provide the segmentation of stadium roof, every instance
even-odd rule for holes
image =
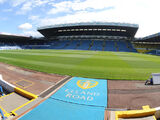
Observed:
[[[159,33],[153,34],[139,39],[135,40],[135,42],[160,42],[160,31]]]
[[[48,26],[40,27],[37,30],[46,37],[49,38],[55,37],[58,36],[64,36],[81,35],[98,35],[115,36],[133,37],[134,37],[139,27],[137,24],[122,23],[118,23],[100,22],[88,22],[84,23],[79,23],[61,24]]]
[[[1,34],[0,32],[0,42],[4,42],[8,41],[12,42],[12,41],[16,42],[17,40],[17,42],[30,41],[37,41],[35,40],[39,41],[43,41],[47,39],[41,38],[34,38],[31,36],[22,36],[24,35],[20,36],[22,35],[7,34]]]
[[[5,39],[9,40],[20,39],[29,39],[31,37],[25,36],[16,35],[8,34],[0,34],[0,40]]]
[[[137,24],[132,24],[126,23],[122,23],[108,22],[82,22],[80,23],[74,23],[62,24],[58,24],[46,26],[38,27],[38,30],[50,28],[64,27],[79,26],[93,25],[96,26],[94,25],[99,25],[114,26],[123,26],[130,27],[134,27],[138,28],[140,26]]]

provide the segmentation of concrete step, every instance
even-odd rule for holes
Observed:
[[[12,93],[8,95],[1,98],[0,99],[0,105],[5,111],[9,113],[13,110],[26,103],[30,100],[26,98],[14,92],[15,93]]]

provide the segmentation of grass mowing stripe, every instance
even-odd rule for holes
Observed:
[[[50,53],[57,54],[55,53],[60,54],[74,54],[85,55],[89,54],[87,55],[91,55],[95,54],[95,51],[89,51],[89,52],[85,50],[77,50],[79,51],[71,50],[45,50],[47,49],[43,50],[37,50],[39,49],[31,50],[26,49],[24,50],[6,50],[0,51],[1,53],[5,52],[3,53],[8,53],[6,52],[10,53],[8,52],[13,53],[17,52],[21,53],[19,52],[26,53],[40,53],[49,54],[47,53],[52,54]]]
[[[61,63],[66,64],[64,63],[69,64],[76,64],[80,62],[85,58],[83,57],[78,58],[74,56],[70,57],[72,56],[60,55],[58,56],[54,55],[56,56],[52,56],[40,55],[41,54],[37,55],[32,55],[32,54],[31,52],[31,56],[28,52],[27,55],[23,53],[19,54],[16,53],[10,54],[8,52],[6,53],[1,53],[1,56],[5,57],[9,57],[23,59],[29,60],[42,61],[48,62],[53,64],[54,63]]]
[[[84,59],[86,60],[82,62],[77,66],[75,67],[78,68],[81,66],[84,66],[85,65],[87,69],[90,66],[95,66],[91,69],[95,69],[95,70],[94,74],[100,72],[96,72],[97,70],[102,72],[103,70],[103,77],[105,74],[105,77],[109,79],[109,78],[116,79],[128,79],[133,78],[131,79],[136,79],[135,72],[125,61],[121,60],[118,56],[114,55],[114,53],[109,54],[105,52],[104,53],[100,52],[99,53],[91,57],[92,58]],[[108,58],[108,55],[110,59],[101,59],[101,56],[107,56]]]
[[[56,56],[61,57],[59,56],[68,57],[83,58],[87,58],[93,55],[84,55],[86,56],[79,54],[60,54],[56,53],[52,54],[48,53],[36,53],[24,52],[26,53],[22,52],[10,52],[6,51],[8,52],[0,52],[2,54],[9,54],[13,55],[17,54],[21,55],[34,56],[54,56],[52,57]]]
[[[145,58],[141,56],[146,56],[144,57],[148,56],[146,55],[136,53],[132,54],[134,53],[116,53],[117,55],[132,67],[135,72],[135,74],[138,78],[139,75],[139,77],[144,76],[144,79],[147,79],[151,73],[158,72],[160,72],[160,64],[158,64],[155,62],[151,61],[152,57],[157,57],[155,56],[151,56],[151,55],[149,56],[150,60],[146,59],[143,59]],[[128,60],[128,57],[130,57],[130,60]],[[127,56],[127,60],[126,58]]]
[[[160,72],[160,60],[158,56],[146,55],[139,54],[135,53],[112,52],[98,51],[90,51],[68,50],[6,50],[4,51],[0,51],[0,61],[3,62],[21,67],[22,67],[39,71],[51,73],[65,74],[68,75],[83,77],[99,78],[106,79],[113,79],[134,80],[146,80],[150,74],[150,73],[155,72]]]
[[[137,78],[139,77],[140,80],[143,75],[145,80],[146,79],[147,79],[149,75],[149,73],[147,72],[141,72],[144,71],[143,67],[141,66],[140,65],[146,61],[142,59],[139,59],[137,56],[136,58],[130,54],[121,52],[118,53],[115,53],[119,58],[128,64],[129,67],[130,65],[130,69],[131,68],[133,73],[134,73]]]
[[[67,74],[75,76],[75,75],[78,76],[77,74],[79,74],[82,76],[83,77],[91,77],[100,78],[104,78],[104,71],[106,71],[108,70],[104,67],[99,67],[91,66],[87,67],[85,66],[81,66],[75,69],[74,66],[75,65],[70,64],[72,65],[64,64],[59,64],[55,63],[53,64],[44,62],[29,60],[20,59],[5,57],[0,57],[0,61],[3,60],[5,60],[5,63],[8,63],[9,60],[9,63],[14,64],[17,66],[20,66],[24,64],[24,66],[22,67],[28,68],[39,71],[53,73],[53,72],[57,73],[62,72],[62,74]],[[114,77],[110,75],[113,75],[111,74],[106,74],[105,78]],[[113,69],[114,73],[116,70],[117,69]],[[114,75],[115,79],[117,78],[116,75]],[[71,73],[70,72],[70,71],[75,71]],[[83,73],[84,74],[81,74],[79,73]],[[112,71],[111,68],[110,71]],[[55,69],[56,71],[56,72],[54,71]],[[95,73],[94,75],[92,74]],[[85,72],[82,72],[83,71]]]
[[[54,67],[60,67],[65,68],[66,66],[66,68],[74,66],[73,64],[66,64],[60,63],[62,64],[58,63],[54,63],[54,64],[46,62],[37,61],[31,60],[20,59],[5,57],[0,57],[1,60],[0,61],[3,60],[14,61],[20,63],[18,62],[24,63],[36,65],[41,66]]]
[[[21,59],[10,58],[6,57],[8,58],[4,57],[0,57],[0,61],[4,61],[4,63],[6,63],[21,67],[23,66],[23,68],[26,68],[39,71],[44,72],[53,73],[53,71],[55,71],[54,73],[58,73],[63,72],[60,74],[65,74],[69,72],[67,71],[71,71],[69,70],[73,71],[72,68],[74,65],[70,64],[52,64],[43,62],[39,62],[31,60],[30,61]]]

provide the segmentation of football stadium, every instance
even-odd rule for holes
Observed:
[[[12,119],[17,120],[158,120],[160,117],[160,104],[159,106],[160,92],[160,33],[158,33],[141,38],[136,38],[135,36],[138,31],[139,26],[138,24],[103,22],[83,22],[79,23],[57,24],[48,26],[38,27],[36,30],[44,36],[39,38],[24,36],[0,34],[0,88],[1,92],[0,103],[0,107],[1,119],[8,120]]]

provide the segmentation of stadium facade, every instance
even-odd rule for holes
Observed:
[[[81,23],[69,24],[65,24],[49,26],[42,27],[38,28],[38,31],[46,37],[49,38],[60,37],[65,36],[69,37],[80,36],[81,38],[84,37],[84,38],[89,37],[87,38],[91,37],[91,40],[93,37],[91,36],[95,36],[95,38],[102,37],[114,36],[125,37],[133,38],[136,33],[138,29],[138,25],[136,24],[117,23],[97,22],[95,24],[94,22],[92,23]]]
[[[159,49],[160,37],[160,33],[142,38],[135,38],[135,35],[138,30],[139,26],[139,25],[135,24],[121,23],[97,22],[86,22],[84,23],[80,23],[62,24],[47,26],[40,27],[37,29],[44,37],[40,38],[26,37],[22,36],[6,35],[0,35],[1,42],[1,46],[7,45],[12,46],[16,45],[19,46],[24,49],[67,49],[88,50],[110,51],[132,52],[136,52],[136,49],[141,52],[143,52],[145,47],[145,50],[153,50],[152,47],[156,50]],[[143,50],[142,49],[138,48],[143,48]],[[146,45],[149,44],[149,46]]]

